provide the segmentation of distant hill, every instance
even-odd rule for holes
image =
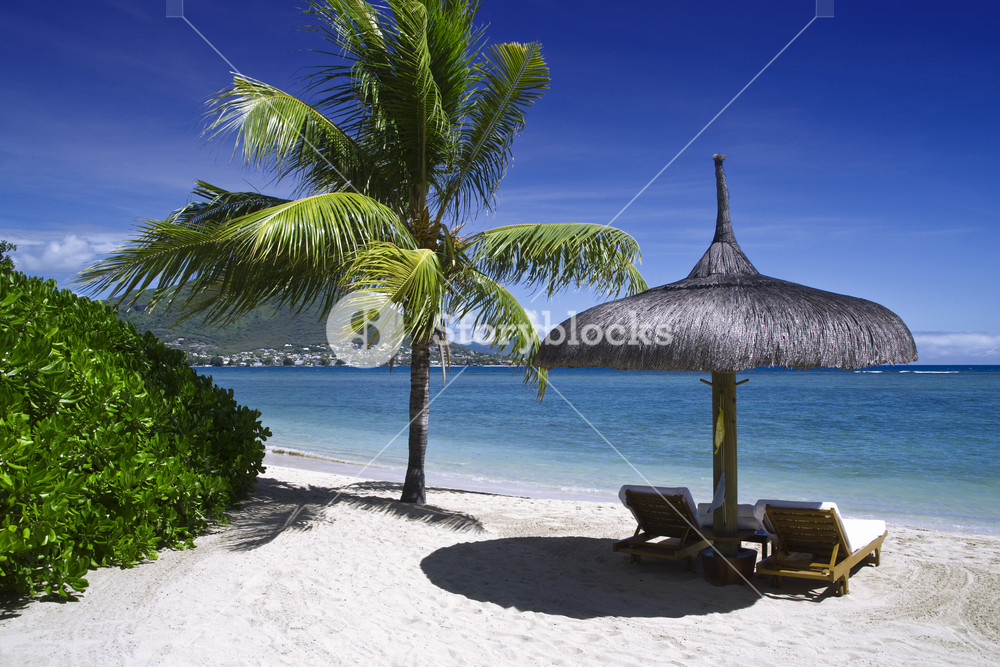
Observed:
[[[275,355],[257,355],[257,359],[266,363],[282,363],[284,356],[292,356],[310,363],[321,356],[332,357],[327,350],[326,314],[317,309],[308,310],[296,315],[286,309],[276,310],[272,307],[261,307],[228,325],[205,324],[201,317],[192,317],[182,321],[179,311],[161,306],[151,309],[145,304],[138,303],[130,307],[120,307],[117,312],[119,318],[134,325],[140,333],[150,331],[160,340],[171,347],[185,351],[191,364],[207,364],[211,358],[225,357],[261,350],[275,350]],[[467,346],[451,344],[452,363],[486,365],[504,363],[499,355],[492,354],[486,346],[474,344]],[[409,360],[408,342],[397,356],[397,363],[407,364]]]
[[[192,317],[179,322],[180,316],[178,309],[168,309],[161,306],[151,309],[142,303],[130,308],[119,308],[118,313],[119,318],[132,324],[141,332],[150,331],[162,341],[187,352],[224,355],[264,348],[281,349],[287,344],[297,347],[326,344],[326,317],[319,310],[305,311],[295,317],[289,310],[276,310],[272,307],[261,307],[228,325],[205,324],[201,317]]]

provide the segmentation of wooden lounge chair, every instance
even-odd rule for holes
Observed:
[[[695,505],[688,489],[683,487],[659,487],[626,485],[621,488],[619,496],[624,505],[631,511],[638,524],[634,536],[614,542],[613,551],[630,554],[632,562],[637,562],[642,555],[676,561],[686,559],[689,569],[693,567],[693,556],[711,544],[702,538],[698,530]]]
[[[848,582],[852,568],[863,562],[870,562],[877,566],[880,562],[880,550],[887,533],[884,521],[842,519],[836,504],[763,500],[758,502],[758,511],[763,512],[763,527],[777,539],[773,555],[757,564],[756,573],[772,576],[777,586],[783,576],[826,581],[836,586],[837,596],[849,593]]]

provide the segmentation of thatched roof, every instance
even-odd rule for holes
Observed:
[[[729,217],[728,192],[722,165],[725,156],[715,156],[719,210],[714,241],[686,279],[591,308],[562,323],[547,336],[534,360],[543,368],[596,366],[628,370],[681,370],[727,372],[772,366],[806,369],[823,367],[853,369],[882,364],[908,363],[918,358],[911,333],[899,317],[881,305],[863,299],[819,290],[759,274],[736,242]]]

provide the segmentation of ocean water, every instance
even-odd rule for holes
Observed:
[[[899,366],[860,371],[801,371],[762,369],[736,374],[749,382],[738,387],[739,502],[770,498],[836,500],[845,515],[951,529],[1000,531],[1000,366]],[[550,374],[551,385],[542,403],[514,368],[450,368],[445,386],[439,369],[432,369],[430,432],[426,463],[428,483],[541,496],[613,499],[623,483],[690,487],[697,503],[711,500],[711,389],[698,381],[708,374],[616,371],[599,369],[557,370]],[[286,449],[340,462],[373,465],[366,473],[401,480],[407,457],[409,369],[304,368],[204,368],[220,386],[232,388],[238,401],[261,411],[263,423],[274,432],[267,449]]]

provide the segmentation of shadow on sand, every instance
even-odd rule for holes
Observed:
[[[611,550],[612,539],[567,536],[563,537],[517,537],[457,544],[437,550],[422,561],[421,567],[430,581],[444,590],[476,600],[519,610],[561,615],[581,619],[609,616],[638,617],[679,617],[727,612],[751,606],[763,598],[793,602],[819,603],[835,595],[833,589],[820,582],[785,578],[779,588],[771,584],[770,577],[753,576],[749,585],[714,586],[706,582],[700,569],[689,571],[684,564],[646,558],[637,563]]]
[[[343,487],[309,486],[294,486],[269,478],[258,478],[254,491],[248,498],[227,512],[229,525],[212,524],[203,534],[222,534],[225,546],[233,551],[247,551],[259,548],[271,542],[286,530],[305,531],[323,519],[323,509],[340,503],[365,510],[389,514],[405,519],[443,526],[459,532],[481,532],[483,528],[479,520],[472,516],[430,505],[413,506],[395,501],[401,492],[402,484],[386,482],[361,482]],[[63,603],[77,601],[78,594],[71,593],[66,597],[54,595],[28,596],[0,590],[0,621],[17,617],[31,602],[46,601]],[[441,491],[445,489],[430,488],[428,492]],[[145,566],[150,561],[144,561],[136,566]]]
[[[706,583],[700,571],[688,571],[683,564],[646,559],[634,564],[621,554],[612,552],[610,539],[568,536],[564,537],[522,537],[466,542],[439,549],[422,560],[421,568],[430,581],[444,590],[472,599],[511,608],[582,619],[610,616],[635,617],[678,617],[728,612],[754,605],[763,596],[791,601],[819,602],[829,595],[809,581],[786,580],[782,588],[772,588],[764,578],[752,578],[753,586],[714,587]],[[449,528],[458,532],[483,532],[482,524],[474,516],[429,505],[413,505],[397,502],[402,484],[387,482],[360,482],[343,487],[323,486],[293,486],[271,478],[260,478],[253,494],[230,514],[230,526],[225,529],[227,548],[238,551],[258,549],[274,540],[286,530],[307,531],[325,518],[324,510],[337,504]]]
[[[585,537],[518,537],[458,544],[440,549],[424,559],[420,565],[428,578],[442,589],[476,600],[515,609],[584,619],[611,616],[634,617],[678,617],[728,612],[753,605],[760,597],[753,589],[743,586],[714,587],[704,581],[701,573],[688,571],[683,564],[648,560],[633,565],[624,557],[611,551],[611,540]]]
[[[230,525],[226,546],[234,550],[252,550],[268,544],[286,530],[309,530],[316,522],[324,520],[323,510],[338,503],[369,511],[388,514],[409,520],[447,527],[456,531],[482,532],[482,524],[473,516],[430,505],[413,505],[401,503],[393,499],[401,493],[402,484],[386,482],[361,482],[343,487],[310,486],[294,486],[269,478],[260,478],[252,495],[229,513]]]
[[[0,621],[18,617],[31,601],[31,597],[10,592],[0,592]]]

